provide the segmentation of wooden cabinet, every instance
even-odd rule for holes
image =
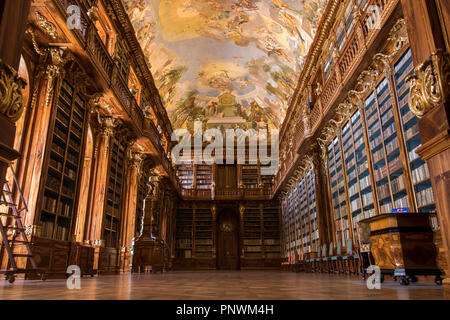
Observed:
[[[398,213],[396,214],[381,214],[365,220],[370,226],[371,251],[375,259],[375,264],[381,269],[382,273],[391,274],[402,277],[416,275],[438,275],[442,274],[437,265],[437,260],[438,250],[433,241],[433,232],[430,223],[430,215],[422,213]],[[402,278],[402,284],[406,284],[407,279]]]
[[[71,246],[70,259],[70,264],[79,266],[81,270],[81,276],[89,275],[92,276],[95,274],[94,267],[93,269],[94,263],[95,249],[91,247],[78,243],[76,243]]]
[[[119,250],[116,248],[107,248],[101,247],[99,253],[98,272],[101,274],[115,274],[119,272]]]

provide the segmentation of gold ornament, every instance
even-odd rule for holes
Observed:
[[[4,114],[8,118],[13,122],[16,122],[21,116],[24,109],[24,102],[22,94],[22,89],[25,89],[26,81],[20,77],[18,75],[17,71],[5,63],[0,59],[0,113]]]
[[[443,103],[449,94],[450,80],[450,57],[449,53],[440,50],[434,53],[433,53],[430,59],[426,61],[415,69],[415,74],[408,77],[406,80],[410,85],[409,106],[412,112],[419,118],[423,117],[427,112]]]

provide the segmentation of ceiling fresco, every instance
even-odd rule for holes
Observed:
[[[206,127],[255,129],[262,128],[278,128],[284,119],[290,98],[294,90],[308,50],[313,40],[319,21],[327,0],[123,0],[124,4],[142,48],[147,58],[157,86],[174,128],[184,128],[193,130],[193,120],[202,120]]]

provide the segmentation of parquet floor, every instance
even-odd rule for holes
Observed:
[[[429,299],[438,300],[443,299],[443,292],[441,288],[433,283],[432,276],[409,286],[401,286],[390,278],[386,279],[380,290],[369,290],[361,277],[323,274],[311,274],[274,271],[194,271],[192,272],[169,272],[162,274],[131,275],[127,274],[82,278],[80,290],[71,290],[67,289],[65,280],[58,280],[36,281],[17,279],[15,283],[9,284],[6,280],[0,279],[0,299],[150,299],[178,300],[179,299],[218,300],[228,299],[257,300],[272,299],[276,300],[357,299],[399,299],[403,300],[414,299]]]

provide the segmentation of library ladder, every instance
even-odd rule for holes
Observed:
[[[0,274],[4,274],[9,283],[14,283],[16,274],[26,274],[31,273],[40,274],[42,280],[45,280],[44,273],[39,272],[31,250],[30,243],[26,235],[20,215],[21,212],[28,210],[13,169],[11,165],[10,167],[15,185],[20,195],[20,197],[23,207],[19,209],[17,205],[14,203],[13,194],[9,186],[8,182],[5,182],[0,197],[0,205],[3,205],[9,209],[5,212],[0,212],[0,216],[5,216],[12,219],[9,224],[5,224],[0,218],[0,234],[2,238],[3,245],[8,255],[8,267],[4,270],[0,270]],[[31,268],[18,268],[16,258],[25,258],[30,261]],[[24,246],[26,250],[26,253],[14,253],[14,244],[20,244]],[[11,239],[8,239],[8,232],[5,230],[12,230],[12,235]]]

